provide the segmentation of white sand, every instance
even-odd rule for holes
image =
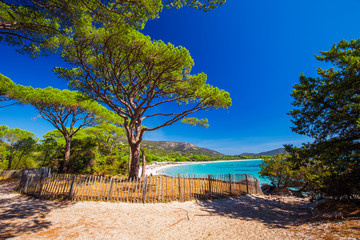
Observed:
[[[230,160],[212,161],[193,162],[186,162],[170,163],[166,162],[166,163],[161,162],[159,163],[155,163],[146,166],[145,173],[146,176],[153,175],[158,175],[160,171],[166,168],[182,165],[197,164],[209,163],[228,162],[245,161],[260,160],[258,159],[245,159],[243,160]],[[142,168],[140,168],[140,174]]]
[[[68,203],[37,200],[32,198],[26,198],[11,192],[12,186],[0,182],[0,239],[15,237],[11,239],[167,239],[253,239],[257,240],[270,239],[315,239],[309,235],[292,229],[300,225],[300,217],[306,215],[306,201],[293,198],[289,198],[284,201],[273,200],[258,196],[244,196],[232,199],[219,199],[211,201],[193,201],[181,203],[179,202],[152,204],[141,204],[98,202],[72,202]]]
[[[182,239],[186,240],[197,239],[216,240],[220,239],[255,240],[290,239],[294,240],[301,239],[357,239],[350,236],[343,238],[343,235],[335,234],[332,230],[333,226],[343,226],[341,222],[318,223],[306,222],[310,203],[306,200],[292,197],[269,197],[250,195],[226,199],[218,199],[211,201],[191,201],[182,203],[178,202],[153,204],[140,204],[101,202],[66,202],[46,201],[22,196],[13,192],[15,184],[0,182],[0,239],[107,239]],[[334,238],[325,238],[330,235]]]

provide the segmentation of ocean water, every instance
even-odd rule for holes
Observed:
[[[261,177],[259,173],[262,160],[259,159],[255,160],[236,160],[220,162],[199,163],[189,164],[180,164],[176,166],[170,167],[165,168],[158,171],[158,173],[170,176],[176,176],[180,173],[184,177],[191,175],[206,175],[210,174],[215,176],[216,175],[226,175],[230,174],[235,175],[239,175],[248,174],[259,179],[260,180],[260,184],[265,183],[270,183],[268,179]]]

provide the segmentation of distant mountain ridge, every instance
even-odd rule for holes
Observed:
[[[193,144],[185,142],[162,141],[155,141],[145,140],[141,143],[143,148],[151,149],[176,152],[189,153],[201,155],[212,155],[221,156],[225,154],[223,154],[214,150],[209,149],[205,148],[201,148]]]
[[[196,155],[219,156],[225,156],[225,155],[221,153],[214,150],[199,147],[193,144],[185,142],[163,141],[162,141],[143,140],[141,146],[144,150],[149,150],[154,153],[160,153],[160,155],[170,153],[170,152],[174,153],[178,153],[181,155],[185,154]],[[118,140],[119,141],[123,144],[127,144],[127,140],[125,136],[121,136]]]
[[[226,156],[226,155],[211,149],[203,148],[197,146],[191,143],[185,142],[163,141],[142,140],[142,148],[149,150],[152,152],[156,152],[162,154],[169,152],[184,154],[196,155],[219,156]],[[242,156],[255,157],[265,155],[270,156],[274,156],[275,154],[279,154],[284,152],[285,148],[279,148],[267,151],[258,153],[245,153],[239,154]],[[123,137],[119,140],[125,144],[126,144],[126,139],[127,138]]]
[[[257,153],[243,153],[240,155],[247,156],[259,156],[263,155],[274,156],[276,154],[280,154],[284,152],[285,148],[279,148],[275,149],[263,152]]]

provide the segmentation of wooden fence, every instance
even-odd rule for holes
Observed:
[[[51,174],[51,167],[44,167],[40,168],[26,169],[22,170],[22,179],[26,174],[26,176],[29,175],[35,175],[39,177],[41,176],[46,177],[50,176]]]
[[[20,170],[0,170],[0,180],[3,180],[17,178],[23,178],[29,175],[33,174],[39,176],[44,176],[46,177],[50,175],[51,173],[51,168],[49,167],[43,167],[41,168],[28,169]]]
[[[222,175],[202,177],[193,176],[183,177],[181,177],[179,173],[178,177],[172,177],[159,175],[146,177],[133,180],[123,177],[89,176],[67,175],[52,175],[48,177],[29,175],[21,179],[18,190],[22,193],[43,199],[65,199],[79,201],[87,200],[104,201],[114,201],[138,203],[149,203],[179,201],[187,201],[197,199],[208,199],[221,197],[234,196],[245,194],[261,194],[259,180],[248,175],[244,178],[240,180],[236,175]],[[239,179],[234,181],[231,179]]]

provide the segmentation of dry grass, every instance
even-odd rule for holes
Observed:
[[[334,200],[330,200],[322,203],[317,206],[316,209],[320,213],[319,216],[324,218],[325,217],[329,218],[336,217],[340,218],[349,217],[355,217],[360,218],[360,200],[346,200],[340,201]]]
[[[328,240],[343,239],[360,239],[360,200],[346,201],[342,201],[330,200],[321,203],[316,206],[315,211],[317,214],[307,220],[307,223],[294,229],[294,231],[303,231],[308,233],[314,236],[314,239],[324,239]]]

